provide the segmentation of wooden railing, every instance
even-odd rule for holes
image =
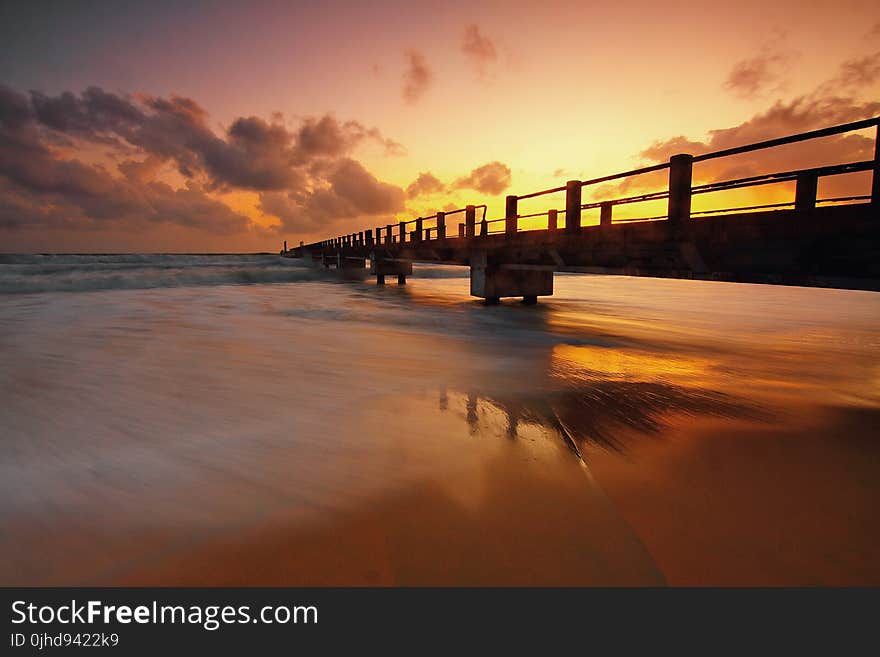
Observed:
[[[580,232],[583,210],[600,209],[600,226],[621,222],[667,220],[673,226],[681,225],[693,216],[788,208],[809,210],[823,204],[867,201],[880,207],[880,117],[862,120],[698,155],[682,154],[674,155],[667,162],[586,180],[570,180],[564,185],[520,195],[508,195],[505,200],[505,217],[487,220],[487,205],[469,205],[463,208],[378,227],[360,232],[342,235],[304,246],[308,249],[317,248],[338,249],[378,245],[388,246],[436,240],[469,239],[502,233],[511,237],[521,231],[520,220],[547,216],[546,231]],[[785,171],[693,185],[693,164],[866,129],[875,127],[874,159]],[[782,183],[794,181],[795,187],[794,200],[785,202],[691,211],[691,200],[696,195]],[[668,171],[668,186],[665,190],[585,203],[581,202],[584,188],[632,178],[661,171]],[[816,196],[820,178],[873,170],[871,195],[853,195],[824,198]],[[615,206],[659,200],[667,200],[667,212],[662,215],[632,218],[615,218],[612,213]],[[535,213],[519,214],[519,202],[565,192],[565,208],[551,208]],[[458,224],[458,231],[448,231],[448,218],[464,213],[464,221]],[[477,210],[482,210],[482,219],[477,224]],[[559,214],[563,215],[563,226],[559,226]]]

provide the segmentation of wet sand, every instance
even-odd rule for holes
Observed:
[[[810,410],[793,408],[786,425],[739,427],[716,423],[682,423],[669,428],[662,441],[632,441],[625,458],[602,450],[590,451],[587,458],[598,481],[617,509],[643,541],[670,585],[715,585],[880,586],[880,529],[877,522],[878,480],[880,468],[877,443],[880,414],[877,409],[829,407]]]
[[[0,582],[7,585],[556,584],[880,584],[880,534],[872,507],[880,496],[880,452],[876,430],[880,405],[880,294],[601,277],[557,277],[557,295],[535,309],[509,304],[487,310],[467,297],[466,281],[444,269],[426,271],[404,288],[305,279],[291,284],[32,294],[0,297],[0,405],[6,428],[0,465]]]

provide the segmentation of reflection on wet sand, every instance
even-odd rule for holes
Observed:
[[[227,584],[371,585],[657,585],[665,582],[647,551],[617,515],[581,464],[559,445],[537,430],[524,434],[528,448],[509,443],[494,424],[484,418],[475,443],[462,444],[457,437],[460,418],[448,415],[432,420],[457,450],[471,450],[456,470],[443,479],[426,474],[404,487],[312,524],[302,524],[291,511],[282,509],[245,531],[227,533],[185,550],[141,562],[112,580],[116,583],[137,584],[171,581],[186,585]],[[428,400],[409,400],[404,419],[431,417]],[[418,442],[433,441],[439,436],[432,430],[411,438]],[[392,462],[397,466],[414,458],[408,447]],[[452,393],[450,411],[465,401]],[[426,447],[433,457],[439,457],[437,448]],[[367,426],[382,419],[366,418]]]
[[[502,411],[506,415],[509,437],[516,437],[520,422],[534,423],[555,431],[566,441],[580,458],[584,442],[619,451],[625,451],[625,444],[621,438],[627,428],[645,436],[656,435],[667,426],[666,419],[672,415],[677,415],[766,420],[770,415],[758,408],[722,393],[706,390],[690,390],[656,382],[597,381],[591,384],[573,386],[536,397],[510,398],[486,398],[485,401]],[[479,397],[474,393],[469,393],[467,407],[467,419],[475,434],[478,424],[477,412]]]
[[[0,584],[433,584],[880,583],[880,530],[874,520],[880,470],[876,440],[878,308],[872,297],[732,286],[707,288],[694,282],[560,277],[557,297],[536,308],[478,306],[459,279],[416,280],[406,288],[319,282],[265,286],[108,292],[4,298],[0,334],[5,357],[0,374],[0,412],[6,421],[0,465]]]

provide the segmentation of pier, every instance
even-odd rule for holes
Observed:
[[[375,276],[378,285],[395,276],[404,285],[414,263],[438,263],[470,267],[470,293],[491,305],[506,297],[520,297],[527,305],[553,293],[553,272],[576,272],[880,290],[880,154],[877,135],[880,117],[868,119],[708,153],[673,155],[667,162],[587,180],[572,180],[553,188],[506,197],[504,217],[488,219],[486,205],[475,205],[334,237],[281,252],[284,256],[306,258],[316,266],[337,269],[351,277]],[[719,180],[700,184],[693,183],[694,166],[706,162],[874,128],[874,159]],[[691,201],[699,196],[786,183],[794,188],[790,201],[759,205],[728,206],[694,212]],[[612,183],[623,191],[627,182],[645,175],[664,176],[665,185],[657,191],[584,202],[585,190]],[[819,185],[825,178],[862,172],[871,177],[869,194],[820,198]],[[615,211],[625,205],[665,202],[665,212],[657,216],[615,217]],[[523,205],[545,202],[546,207],[523,213]],[[583,225],[585,213],[598,214],[598,223]]]

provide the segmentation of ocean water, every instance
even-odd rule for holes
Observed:
[[[880,584],[880,536],[875,509],[880,493],[880,293],[622,277],[557,274],[555,295],[530,308],[511,301],[490,308],[469,297],[466,268],[418,266],[406,286],[350,282],[273,255],[0,255],[0,584],[679,584]]]

